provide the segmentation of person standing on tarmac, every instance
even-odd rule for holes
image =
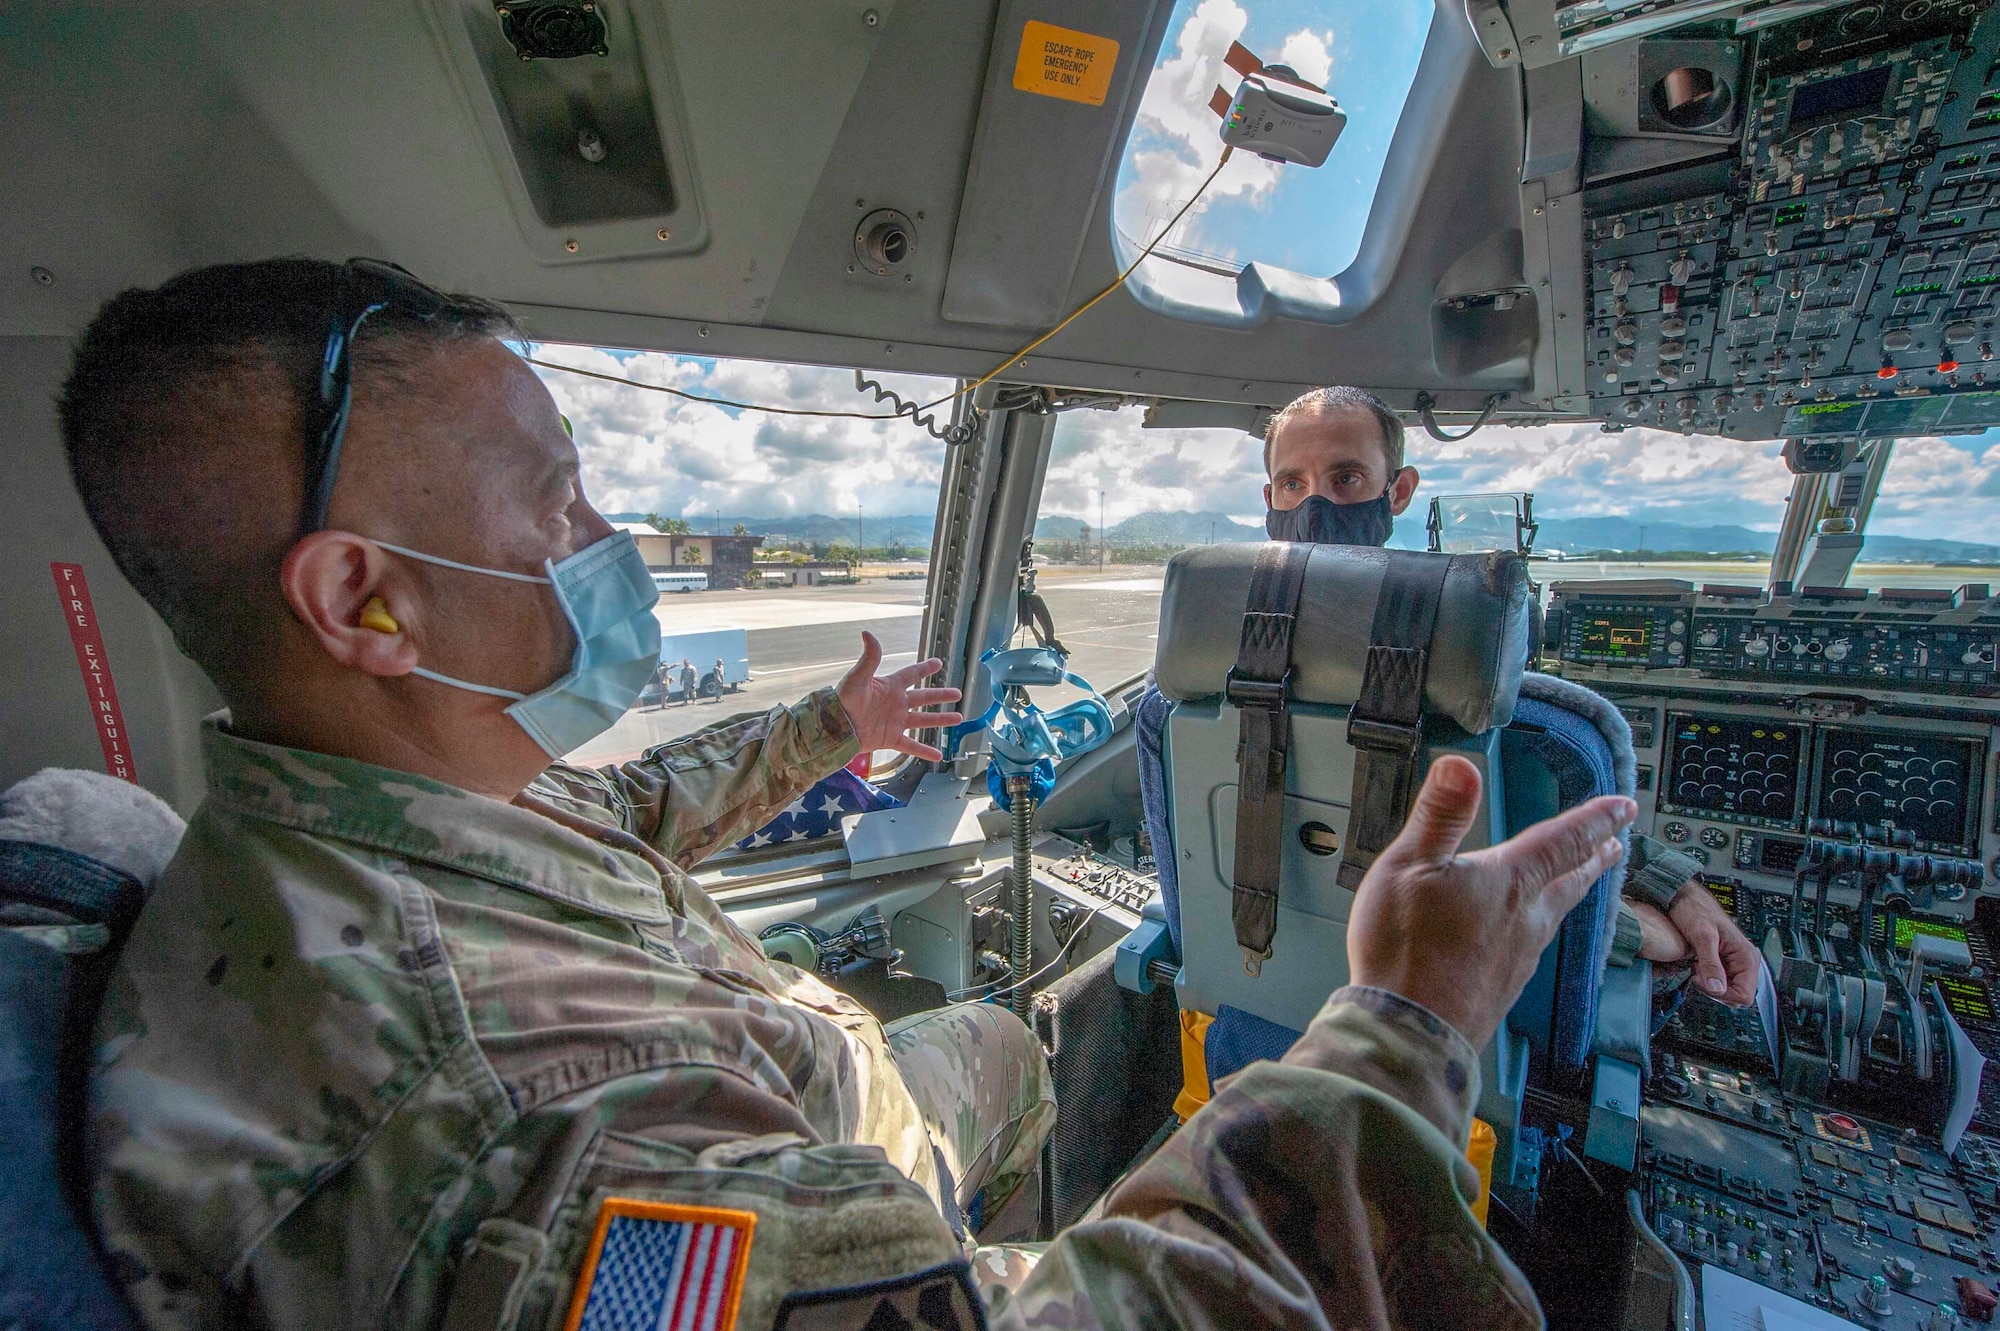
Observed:
[[[697,676],[690,659],[684,658],[680,668],[679,679],[682,696],[682,705],[687,705],[693,702],[697,687]]]
[[[202,727],[209,792],[116,959],[98,1021],[88,1100],[86,1180],[97,1230],[126,1299],[147,1328],[519,1328],[606,1324],[617,1309],[725,1329],[893,1326],[1026,1327],[1540,1327],[1534,1293],[1468,1210],[1478,1179],[1464,1156],[1479,1057],[1564,915],[1618,856],[1632,800],[1597,798],[1493,848],[1457,854],[1479,803],[1478,771],[1456,756],[1435,763],[1401,834],[1371,866],[1352,903],[1350,975],[1286,1056],[1243,1071],[1109,1196],[1101,1213],[1036,1253],[977,1247],[966,1218],[1000,1213],[1037,1160],[1056,1113],[1040,1041],[1001,1004],[968,1002],[883,1025],[811,974],[769,959],[687,872],[867,749],[940,757],[910,732],[956,722],[957,689],[924,687],[936,660],[880,676],[874,636],[841,684],[592,770],[563,762],[635,700],[657,657],[656,591],[631,535],[614,530],[584,497],[578,455],[544,386],[501,339],[519,333],[493,304],[437,292],[385,264],[281,260],[203,269],[111,300],[80,340],[59,407],[72,475],[92,521],[125,574],[228,700]]]

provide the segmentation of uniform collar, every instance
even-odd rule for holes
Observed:
[[[202,746],[209,801],[235,814],[390,853],[520,889],[597,915],[646,923],[664,923],[670,914],[660,872],[639,852],[614,846],[532,811],[423,777],[355,760],[257,742],[229,733],[225,711],[203,721]]]

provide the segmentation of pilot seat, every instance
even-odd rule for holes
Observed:
[[[1200,547],[1174,557],[1165,576],[1155,682],[1171,705],[1163,741],[1173,863],[1163,920],[1126,943],[1179,952],[1176,998],[1201,1051],[1181,1104],[1187,1113],[1216,1082],[1256,1059],[1280,1057],[1348,974],[1345,929],[1353,894],[1367,866],[1398,830],[1429,762],[1448,751],[1470,758],[1484,778],[1482,811],[1465,846],[1476,850],[1599,794],[1633,794],[1636,774],[1628,726],[1612,705],[1580,686],[1529,671],[1533,597],[1525,561],[1516,553],[1446,555],[1359,547],[1276,543]],[[1637,1148],[1638,1081],[1649,1064],[1650,968],[1607,968],[1623,866],[1603,876],[1563,924],[1518,1003],[1482,1056],[1482,1095],[1476,1113],[1496,1136],[1492,1191],[1514,1210],[1531,1210],[1546,1140],[1520,1114],[1530,1084],[1592,1101],[1585,1153],[1630,1170]]]

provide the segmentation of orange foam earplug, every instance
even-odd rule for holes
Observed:
[[[370,598],[362,609],[358,621],[360,627],[383,633],[392,634],[400,632],[400,625],[389,612],[385,603],[380,596]]]

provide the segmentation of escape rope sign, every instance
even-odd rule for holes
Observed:
[[[136,783],[129,742],[102,637],[82,565],[54,561],[50,565],[89,702],[107,774]]]
[[[1024,26],[1013,82],[1019,90],[1097,106],[1104,103],[1120,46],[1116,40],[1030,20]]]

